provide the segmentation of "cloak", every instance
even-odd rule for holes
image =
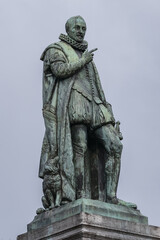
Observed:
[[[74,173],[73,154],[71,134],[70,124],[68,111],[68,107],[71,91],[74,83],[76,80],[77,76],[76,72],[73,76],[63,79],[59,79],[55,77],[50,68],[50,59],[51,53],[55,50],[60,51],[64,56],[67,63],[72,63],[79,60],[79,58],[75,50],[68,44],[66,42],[60,41],[60,42],[49,45],[44,51],[40,59],[44,62],[43,83],[43,105],[44,117],[45,119],[45,114],[54,116],[52,119],[56,138],[57,150],[57,154],[59,158],[60,173],[62,182],[62,195],[64,199],[71,201],[75,200],[75,182]],[[110,104],[106,102],[103,90],[102,89],[98,73],[95,64],[92,62],[95,75],[97,89],[99,94],[99,97],[105,107],[108,111],[109,120],[110,119],[113,121],[113,115],[112,110]],[[47,131],[45,134],[43,141],[40,162],[39,173],[39,177],[43,179],[44,173],[44,169],[45,163],[49,156],[49,144],[47,136]],[[99,153],[98,152],[94,155],[97,159]]]

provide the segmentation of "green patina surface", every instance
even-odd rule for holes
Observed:
[[[69,18],[65,26],[67,35],[61,34],[59,38],[59,42],[50,44],[44,51],[40,59],[44,62],[43,75],[43,114],[46,131],[44,137],[41,155],[39,175],[43,180],[43,191],[44,195],[42,199],[43,206],[46,210],[60,207],[77,199],[85,198],[134,208],[138,207],[134,204],[117,199],[117,189],[119,180],[121,161],[122,145],[121,141],[123,138],[119,128],[120,122],[115,120],[112,110],[111,104],[107,102],[103,91],[97,69],[93,61],[95,49],[88,51],[88,44],[84,39],[87,27],[84,19],[80,16]],[[38,209],[36,214],[39,214],[44,210]],[[113,214],[111,210],[107,209],[108,213]]]

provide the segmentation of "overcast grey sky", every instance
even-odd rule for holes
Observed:
[[[76,15],[82,15],[87,23],[87,30],[86,39],[89,43],[89,49],[98,47],[94,57],[101,79],[107,100],[112,104],[115,117],[121,121],[121,130],[124,135],[121,173],[118,191],[118,197],[124,200],[135,202],[142,213],[149,217],[149,224],[160,226],[160,129],[160,18],[160,0],[37,0],[0,0],[0,39],[1,53],[0,62],[1,66],[0,77],[0,101],[1,107],[0,116],[0,144],[1,148],[0,155],[1,166],[0,183],[1,194],[0,207],[0,240],[14,240],[18,234],[26,232],[26,225],[33,220],[37,208],[42,206],[40,201],[42,194],[41,181],[38,177],[39,159],[44,131],[44,125],[41,111],[42,105],[42,63],[39,59],[42,52],[47,45],[58,40],[59,34],[64,32],[64,24],[69,17]]]

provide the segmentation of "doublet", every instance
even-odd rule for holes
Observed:
[[[93,63],[91,62],[86,65],[82,67],[81,64],[82,64],[81,59],[82,52],[72,48],[72,52],[73,50],[77,56],[77,61],[74,63],[69,62],[69,65],[66,61],[65,50],[64,51],[58,48],[52,48],[49,55],[48,59],[53,73],[61,81],[65,81],[64,77],[69,76],[74,73],[74,67],[78,69],[78,64],[80,69],[81,70],[75,71],[75,81],[72,87],[68,107],[69,119],[71,124],[83,124],[87,125],[92,129],[97,128],[110,122],[114,124],[114,119],[110,104],[108,104],[108,109],[104,104],[100,98],[100,95],[97,88],[95,71]],[[66,43],[62,43],[61,47]]]

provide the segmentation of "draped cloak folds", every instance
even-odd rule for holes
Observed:
[[[59,79],[55,77],[50,68],[50,55],[52,51],[56,50],[61,52],[64,56],[67,63],[72,63],[79,60],[79,58],[75,50],[68,44],[62,41],[49,45],[44,51],[40,59],[44,62],[43,83],[43,108],[44,110],[48,107],[53,110],[52,113],[54,113],[54,130],[56,133],[56,143],[58,152],[57,153],[59,157],[60,172],[62,183],[62,198],[71,201],[75,200],[75,179],[74,175],[73,152],[72,145],[71,132],[68,109],[71,91],[74,83],[76,80],[77,75],[76,72],[73,76],[63,79]],[[39,173],[39,177],[42,178],[44,177],[44,167],[47,160],[49,156],[49,144],[46,131],[43,141],[40,162]],[[94,63],[92,62],[93,67],[95,75],[96,82],[96,86],[99,94],[100,99],[108,111],[109,118],[114,119],[112,111],[110,104],[106,102],[104,94],[101,85],[98,73]]]

